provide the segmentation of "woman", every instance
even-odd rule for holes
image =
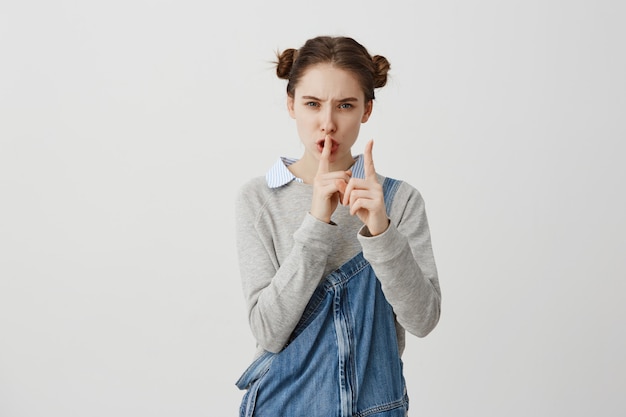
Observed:
[[[350,151],[358,136],[360,125],[368,121],[373,109],[374,89],[385,86],[390,65],[386,58],[378,55],[372,57],[362,45],[349,37],[317,37],[307,41],[299,50],[287,49],[278,56],[277,75],[287,81],[287,109],[296,124],[304,149],[301,159],[280,158],[264,177],[254,178],[241,187],[236,203],[237,243],[241,277],[252,331],[257,343],[256,359],[236,384],[246,390],[241,407],[241,416],[406,416],[408,404],[401,359],[405,344],[405,331],[423,338],[435,327],[439,319],[441,297],[423,199],[417,190],[405,182],[383,177],[375,171],[372,154],[373,142],[368,142],[362,155],[354,157]]]

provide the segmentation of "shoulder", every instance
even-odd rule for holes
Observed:
[[[251,223],[255,223],[264,206],[269,198],[270,190],[263,176],[259,176],[248,180],[239,186],[236,194],[235,203],[235,216],[239,225]]]
[[[293,181],[279,187],[270,187],[265,176],[260,176],[251,179],[243,183],[239,188],[236,197],[236,204],[239,209],[248,210],[281,210],[307,199],[307,188],[301,186]]]
[[[385,187],[395,187],[395,197],[402,199],[406,199],[413,198],[422,199],[422,196],[420,192],[416,187],[409,183],[403,180],[391,177],[384,176],[377,173],[379,183]]]
[[[259,202],[267,199],[271,192],[271,190],[268,186],[264,176],[258,176],[248,180],[239,186],[236,196],[236,200],[238,204],[245,202],[243,201],[251,202],[255,201]]]
[[[261,191],[265,189],[269,189],[267,182],[264,176],[256,176],[256,177],[249,179],[243,183],[239,187],[238,194],[246,194],[253,193]]]
[[[405,218],[410,213],[417,214],[421,216],[425,209],[425,204],[421,193],[415,186],[405,181],[390,177],[386,177],[378,174],[378,179],[384,188],[393,188],[393,192],[386,194],[385,199],[392,198],[392,201],[388,203],[390,217],[400,221]]]

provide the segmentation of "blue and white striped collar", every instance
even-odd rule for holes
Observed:
[[[297,161],[298,159],[284,157],[280,157],[272,166],[265,175],[266,181],[270,188],[277,188],[287,184],[292,181],[303,182],[301,178],[296,178],[287,167]],[[352,177],[359,178],[364,178],[364,171],[362,154],[354,157],[355,162],[351,168],[352,172]]]

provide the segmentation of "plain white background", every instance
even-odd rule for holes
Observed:
[[[443,314],[439,326],[425,339],[409,338],[404,360],[413,416],[623,416],[626,412],[626,325],[626,221],[624,150],[626,105],[625,4],[619,1],[322,1],[303,3],[290,1],[238,2],[115,0],[106,2],[1,0],[0,13],[0,417],[71,416],[236,416],[241,394],[233,384],[252,359],[255,344],[249,333],[236,262],[233,211],[236,188],[250,177],[263,174],[279,155],[299,157],[302,149],[284,103],[284,82],[275,78],[272,62],[275,50],[298,46],[317,34],[350,35],[392,62],[389,84],[379,92],[373,113],[353,151],[360,153],[367,138],[375,138],[374,158],[378,172],[408,181],[421,191],[426,201],[443,294]]]

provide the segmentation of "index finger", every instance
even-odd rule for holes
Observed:
[[[373,139],[366,144],[364,152],[364,168],[365,178],[368,179],[376,176],[376,172],[374,166],[372,155],[373,143]]]
[[[320,157],[318,169],[318,173],[328,173],[330,169],[329,157],[330,157],[332,145],[332,142],[329,135],[325,135],[324,146]]]

